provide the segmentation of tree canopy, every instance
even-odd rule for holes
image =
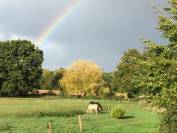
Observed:
[[[159,25],[158,29],[162,32],[162,36],[166,39],[167,39],[167,44],[163,45],[159,45],[152,41],[148,40],[144,40],[145,45],[146,43],[146,48],[144,52],[144,54],[146,58],[145,60],[141,60],[137,59],[137,61],[142,67],[141,71],[138,71],[134,77],[133,81],[132,82],[135,86],[136,87],[140,87],[145,88],[146,92],[147,95],[151,98],[153,102],[162,107],[165,107],[168,111],[164,114],[160,132],[163,133],[176,133],[177,129],[177,123],[176,125],[177,117],[177,0],[170,0],[168,1],[169,5],[168,7],[163,9],[165,10],[162,12],[164,13],[160,12],[159,19]]]
[[[67,93],[70,94],[78,94],[76,95],[82,94],[87,95],[91,94],[96,95],[97,91],[98,93],[99,86],[102,82],[102,72],[101,68],[94,63],[90,61],[80,60],[75,62],[65,70],[65,73],[63,79],[61,80],[61,84],[63,85],[66,90]]]
[[[140,66],[136,61],[135,59],[143,59],[143,55],[135,49],[128,49],[128,51],[124,53],[123,57],[122,57],[120,62],[117,67],[115,72],[113,73],[112,88],[116,91],[121,92],[134,93],[136,94],[140,91],[137,88],[132,86],[131,82],[136,71],[140,70]]]
[[[18,96],[27,95],[29,91],[30,91],[35,88],[39,88],[42,72],[43,52],[33,45],[30,41],[22,40],[15,40],[11,41],[1,41],[0,44],[0,95],[5,96]]]

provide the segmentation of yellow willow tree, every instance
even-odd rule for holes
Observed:
[[[75,62],[72,65],[67,68],[64,74],[64,76],[62,80],[60,82],[61,84],[65,89],[68,95],[85,95],[83,96],[92,95],[97,95],[98,92],[102,82],[103,82],[102,75],[102,71],[100,67],[93,62],[84,60],[79,60]]]

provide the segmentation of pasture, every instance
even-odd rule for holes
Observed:
[[[154,133],[158,128],[159,120],[158,115],[145,109],[136,102],[124,101],[96,100],[103,105],[106,110],[109,105],[109,107],[119,104],[125,106],[127,111],[125,119],[114,119],[110,117],[109,111],[105,110],[100,114],[85,114],[87,106],[90,100],[70,99],[50,98],[51,99],[45,98],[0,98],[0,132],[3,133],[48,133],[47,125],[50,121],[54,128],[51,133],[79,133],[79,131],[77,115],[80,114],[81,116],[83,127],[83,132],[86,133]]]

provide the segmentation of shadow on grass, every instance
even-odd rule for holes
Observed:
[[[120,119],[131,119],[135,117],[133,116],[126,116],[119,118]]]
[[[99,114],[107,114],[109,112],[107,111],[103,111],[99,112]]]

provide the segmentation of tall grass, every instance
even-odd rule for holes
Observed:
[[[48,131],[47,126],[48,122],[51,121],[54,127],[54,132],[71,133],[79,133],[78,123],[78,119],[76,115],[82,115],[81,117],[83,125],[84,132],[91,133],[95,132],[98,133],[111,133],[115,132],[124,133],[140,133],[153,133],[158,127],[158,118],[156,114],[147,110],[143,108],[135,102],[126,101],[102,100],[98,100],[104,108],[113,107],[118,104],[126,106],[127,111],[126,113],[127,119],[123,119],[119,120],[111,118],[109,112],[106,111],[102,113],[98,114],[87,114],[85,113],[88,104],[91,100],[69,99],[63,99],[55,97],[56,98],[50,97],[46,97],[44,98],[0,98],[0,121],[2,121],[0,128],[0,133],[33,133],[31,132],[38,133],[44,133]]]
[[[47,116],[54,117],[69,117],[77,115],[83,115],[85,112],[85,108],[86,110],[87,103],[84,103],[78,100],[72,100],[72,102],[68,102],[68,100],[67,99],[63,100],[53,100],[41,99],[21,99],[23,98],[13,99],[10,98],[6,99],[2,99],[1,97],[0,102],[1,109],[0,112],[0,117],[12,116],[15,117],[36,117],[38,118]]]

